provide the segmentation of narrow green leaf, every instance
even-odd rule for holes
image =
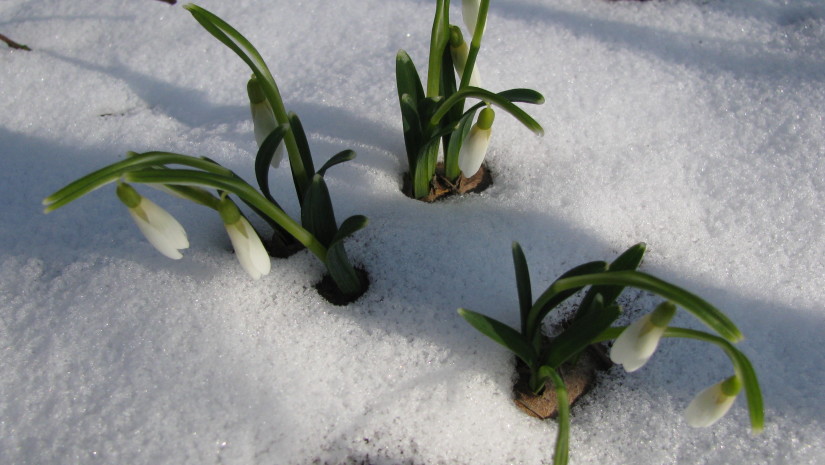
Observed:
[[[325,246],[329,248],[338,230],[332,205],[328,189],[324,180],[320,174],[316,174],[313,178],[311,183],[304,197],[304,202],[301,209],[301,224]]]
[[[317,174],[324,176],[326,171],[333,166],[354,159],[357,153],[352,150],[345,150],[340,152],[332,157],[318,170]]]
[[[416,161],[423,144],[423,133],[420,116],[418,112],[416,103],[409,94],[402,94],[400,101],[400,105],[402,116],[403,131],[407,156],[411,179],[414,179],[414,174],[417,163]]]
[[[541,321],[546,317],[548,313],[565,300],[573,295],[585,286],[583,285],[578,287],[559,290],[555,287],[560,280],[574,276],[587,275],[604,271],[607,267],[607,263],[600,261],[586,263],[578,266],[561,275],[554,283],[550,285],[547,289],[536,301],[531,308],[527,318],[526,333],[526,337],[532,341],[536,350],[540,350],[541,334]]]
[[[424,90],[418,73],[414,64],[408,54],[403,50],[399,50],[396,57],[396,71],[397,91],[400,102],[404,93],[410,96],[415,104],[425,97]]]
[[[271,201],[275,201],[272,196],[269,189],[269,172],[270,164],[275,153],[284,136],[289,129],[289,125],[279,125],[263,141],[257,153],[255,160],[255,169],[256,179],[260,189],[264,196]]]
[[[528,339],[527,326],[527,321],[530,310],[533,304],[531,285],[529,270],[523,250],[518,242],[513,242],[512,247],[512,253],[515,271],[515,275],[520,309],[521,331],[523,336]]]
[[[620,314],[619,306],[613,305],[605,306],[601,295],[597,294],[591,302],[585,317],[574,322],[553,340],[546,353],[540,363],[554,367],[558,367],[567,360],[583,351],[591,342],[595,338],[613,323]]]
[[[296,164],[290,162],[293,180],[295,185],[296,193],[299,200],[299,204],[303,205],[303,194],[304,196],[303,186],[309,186],[315,173],[312,157],[303,126],[297,114],[290,112],[287,115],[294,139],[296,145],[296,149],[300,159],[302,170],[295,169]]]
[[[545,97],[540,93],[532,89],[520,88],[516,88],[498,92],[498,95],[512,102],[516,102],[534,104],[545,104]]]
[[[367,226],[368,222],[368,217],[361,215],[354,215],[344,220],[338,229],[338,231],[332,240],[332,245],[343,240]]]
[[[536,367],[537,354],[526,339],[516,330],[501,322],[487,316],[465,309],[461,308],[457,311],[467,322],[483,334],[510,350],[530,367]]]

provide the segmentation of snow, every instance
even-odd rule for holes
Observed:
[[[249,71],[237,57],[206,33],[183,8],[153,1],[5,0],[0,7],[0,32],[32,48],[31,53],[0,47],[0,192],[0,463],[9,464],[419,464],[550,464],[556,426],[526,417],[510,402],[514,358],[465,323],[455,311],[463,306],[515,325],[518,313],[509,244],[518,240],[526,252],[535,293],[576,263],[612,257],[637,241],[649,243],[643,269],[695,292],[726,312],[747,337],[740,345],[760,375],[766,406],[766,431],[751,435],[743,398],[720,423],[706,429],[688,428],[681,413],[696,393],[730,375],[730,364],[716,348],[688,341],[665,340],[647,366],[631,375],[614,366],[572,413],[571,464],[825,463],[822,336],[825,332],[825,220],[825,4],[812,0],[668,0],[638,3],[591,0],[494,0],[479,64],[486,88],[532,87],[546,95],[547,104],[527,109],[547,130],[540,139],[499,111],[488,158],[495,177],[489,191],[430,205],[408,199],[399,191],[406,158],[394,81],[394,54],[402,47],[424,71],[434,3],[429,0],[365,1],[205,0],[200,4],[227,20],[256,44],[276,76],[287,106],[302,117],[317,164],[347,147],[357,151],[358,159],[331,169],[327,177],[339,220],[356,213],[369,216],[371,225],[346,242],[350,257],[369,271],[372,285],[360,300],[344,308],[326,303],[312,287],[323,275],[322,265],[307,252],[273,262],[271,274],[255,282],[239,266],[217,214],[139,186],[141,192],[167,209],[186,227],[191,245],[180,261],[167,260],[143,239],[110,185],[46,216],[39,201],[71,180],[135,151],[164,150],[211,157],[251,180],[254,143],[245,92]],[[273,172],[273,193],[293,216],[298,215],[289,173]],[[625,323],[654,308],[658,300],[644,293],[627,293]],[[678,313],[674,324],[699,328],[687,313]]]

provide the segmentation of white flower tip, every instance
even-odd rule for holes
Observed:
[[[649,359],[655,351],[657,347],[665,328],[656,327],[650,323],[651,313],[642,317],[627,327],[618,337],[612,347],[610,353],[610,357],[613,362],[617,364],[621,364],[627,372],[632,372],[641,368]]]
[[[255,280],[259,279],[261,276],[269,274],[271,267],[271,263],[269,255],[259,237],[246,219],[241,217],[236,223],[225,225],[237,257],[243,269]]]
[[[725,415],[732,406],[737,396],[724,394],[722,386],[723,382],[712,385],[701,392],[693,399],[684,412],[686,420],[691,427],[708,427],[715,423]]]
[[[178,250],[189,248],[189,243],[185,231],[178,221],[163,209],[144,197],[141,197],[139,205],[128,210],[140,230],[149,242],[161,253],[171,259],[179,259],[183,256]]]
[[[485,159],[491,135],[491,129],[480,129],[474,124],[459,150],[458,161],[459,168],[465,177],[470,177],[477,173]]]

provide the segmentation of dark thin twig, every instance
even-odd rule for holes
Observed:
[[[172,5],[176,4],[176,0],[157,0]]]
[[[14,49],[19,49],[28,51],[32,51],[31,50],[28,46],[21,44],[18,43],[12,40],[6,36],[2,34],[0,34],[0,39],[4,42],[10,47]]]

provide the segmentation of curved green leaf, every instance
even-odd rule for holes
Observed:
[[[530,115],[507,99],[499,94],[493,93],[484,89],[469,86],[459,90],[443,102],[438,108],[429,121],[430,127],[436,127],[444,116],[449,112],[452,106],[462,101],[467,98],[476,98],[497,106],[509,113],[530,130],[539,135],[543,135],[544,131],[540,124],[533,119]]]
[[[333,166],[356,158],[356,152],[348,149],[338,153],[332,157],[318,170],[317,174],[324,176],[326,171]]]
[[[304,227],[319,240],[322,244],[328,248],[338,231],[337,225],[328,189],[324,180],[320,174],[316,174],[313,178],[311,183],[304,197],[304,202],[301,208],[301,222]]]
[[[368,222],[368,217],[361,215],[354,215],[344,220],[338,229],[338,231],[332,240],[331,244],[333,245],[343,240],[367,226]]]
[[[531,285],[529,270],[523,250],[518,242],[513,242],[512,247],[512,253],[514,265],[520,312],[521,329],[522,335],[526,338],[528,337],[527,328],[527,319],[533,304]]]
[[[269,187],[269,172],[270,164],[276,152],[277,148],[283,139],[284,136],[289,129],[289,125],[279,125],[263,141],[257,153],[255,160],[255,171],[256,177],[260,190],[266,198],[273,202],[275,201],[270,192]]]

